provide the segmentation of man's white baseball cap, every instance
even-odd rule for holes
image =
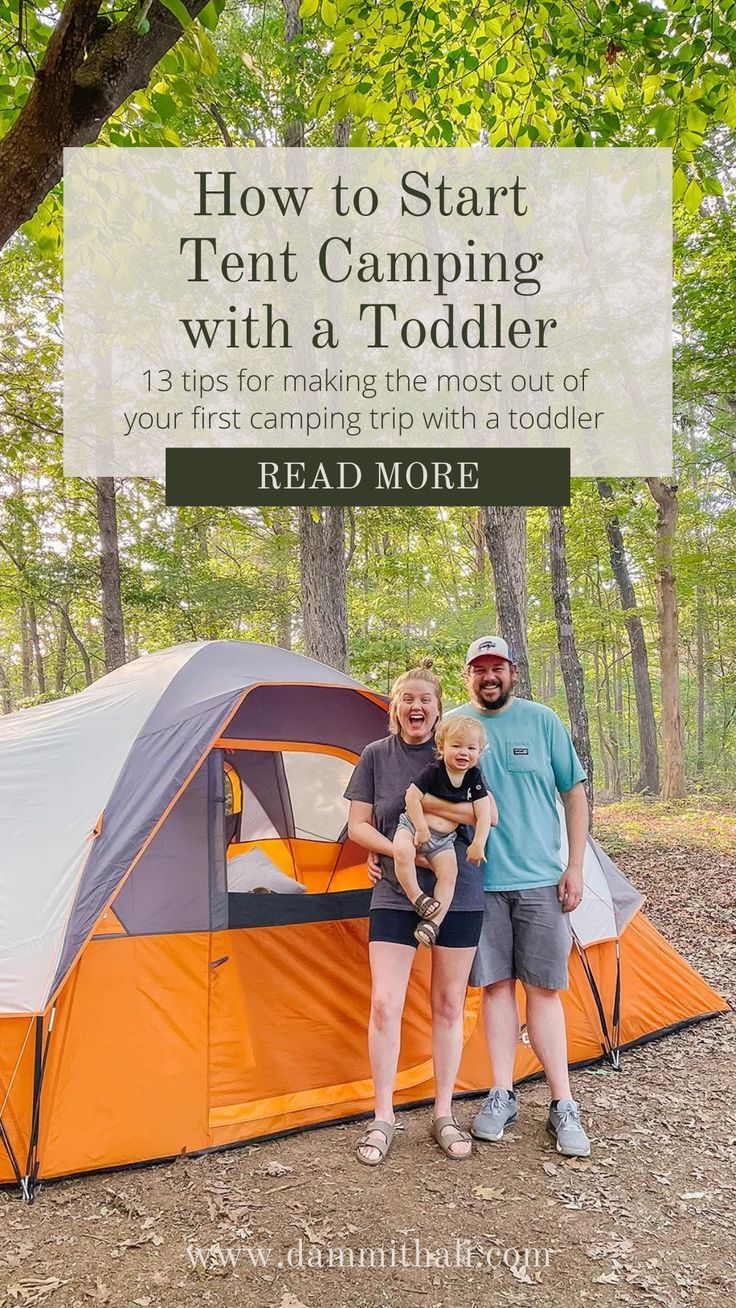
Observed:
[[[471,665],[474,661],[483,656],[493,656],[502,658],[510,663],[514,663],[512,651],[506,641],[498,636],[483,636],[472,642],[467,651],[466,658],[466,666]]]

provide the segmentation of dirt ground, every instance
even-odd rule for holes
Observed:
[[[501,1144],[478,1146],[470,1163],[447,1163],[428,1136],[429,1109],[407,1111],[387,1164],[371,1171],[354,1163],[351,1152],[357,1126],[330,1128],[203,1158],[46,1185],[30,1209],[8,1191],[0,1195],[0,1304],[84,1308],[90,1305],[190,1308],[197,1304],[276,1308],[379,1308],[383,1305],[459,1308],[487,1305],[726,1305],[736,1286],[736,1015],[726,1015],[624,1055],[620,1073],[603,1066],[574,1073],[573,1086],[594,1144],[591,1161],[561,1161],[543,1130],[547,1094],[540,1082],[520,1088],[520,1123]],[[712,984],[736,1004],[736,814],[722,805],[697,803],[668,807],[640,802],[604,808],[597,817],[596,833],[635,884],[647,894],[651,920]],[[462,1121],[473,1115],[475,1100],[458,1104]]]

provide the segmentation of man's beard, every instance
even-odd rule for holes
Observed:
[[[510,686],[509,689],[499,692],[498,697],[491,703],[486,702],[484,695],[488,693],[481,689],[478,693],[478,699],[482,708],[489,709],[494,711],[504,708],[508,702],[513,690]]]

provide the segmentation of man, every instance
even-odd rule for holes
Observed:
[[[544,1069],[552,1098],[546,1127],[555,1137],[558,1151],[567,1156],[588,1157],[591,1148],[570,1090],[565,1023],[559,992],[568,986],[568,957],[572,941],[569,913],[582,901],[583,863],[589,820],[584,771],[565,727],[551,708],[513,696],[518,672],[507,643],[497,635],[476,639],[467,650],[465,675],[470,701],[453,712],[476,717],[485,727],[488,746],[479,759],[482,772],[499,808],[499,822],[489,839],[483,868],[486,917],[469,984],[483,987],[483,1018],[495,1082],[473,1122],[472,1133],[478,1139],[496,1142],[517,1118],[517,1102],[513,1087],[513,1071],[519,1032],[515,982],[520,981],[526,993],[526,1023],[529,1040]],[[561,875],[559,855],[561,837],[555,791],[560,793],[565,812],[570,856]]]

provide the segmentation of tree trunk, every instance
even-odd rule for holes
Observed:
[[[55,691],[59,696],[63,693],[65,686],[68,644],[68,628],[62,617],[58,625],[58,634],[55,676]]]
[[[598,479],[597,485],[604,511],[604,518],[612,570],[619,594],[631,653],[640,751],[639,776],[635,790],[655,794],[659,792],[659,763],[656,726],[646,644],[642,623],[637,611],[636,597],[628,566],[619,519],[607,509],[607,501],[613,500],[613,490],[609,483]]]
[[[343,507],[334,506],[312,510],[307,507],[299,507],[299,527],[303,626],[306,655],[344,672],[348,670],[347,614],[344,517]]]
[[[29,627],[26,601],[21,597],[19,608],[20,645],[21,659],[22,693],[24,699],[30,699],[33,695],[32,668],[32,644]]]
[[[550,534],[550,546],[549,550],[551,585],[555,615],[560,663],[570,718],[572,740],[587,775],[585,787],[591,813],[593,808],[593,765],[587,709],[585,703],[583,669],[577,651],[572,617],[567,566],[564,515],[561,507],[551,506],[549,510]]]
[[[10,682],[4,664],[0,661],[0,694],[2,701],[2,710],[4,714],[8,714],[12,712],[12,699]]]
[[[96,39],[96,25],[101,5],[100,0],[65,0],[27,99],[6,136],[0,142],[0,249],[33,213],[62,176],[63,148],[94,143],[108,118],[137,90],[145,89],[155,66],[185,31],[177,18],[158,0],[143,6],[135,5],[104,34]],[[197,16],[208,0],[181,0],[191,17]],[[140,17],[146,17],[148,31],[139,32]]]
[[[596,722],[601,762],[603,770],[603,789],[607,798],[611,797],[610,751],[605,735],[601,702],[602,692],[602,685],[600,671],[600,651],[598,642],[596,640],[593,651],[595,678],[595,696]]]
[[[86,684],[91,685],[94,679],[91,661],[88,653],[83,643],[75,631],[70,619],[68,611],[59,601],[51,600],[50,602],[59,612],[68,632],[69,636],[80,654],[83,666]]]
[[[284,16],[284,37],[288,47],[295,38],[302,34],[303,26],[299,16],[300,0],[283,0]],[[283,135],[284,146],[301,148],[305,146],[304,129],[304,123],[291,111],[292,105],[285,104],[286,118]],[[296,94],[292,69],[286,76],[286,91],[285,100],[295,98]]]
[[[611,679],[607,646],[603,640],[602,649],[604,684],[606,699],[607,747],[609,751],[611,766],[611,789],[612,797],[616,800],[620,800],[622,795],[620,759],[620,746],[617,729],[617,724],[612,697]]]
[[[705,675],[706,613],[705,595],[702,586],[698,585],[696,589],[696,667],[697,689],[696,729],[697,775],[702,779],[705,767],[705,720],[706,680]]]
[[[44,666],[39,636],[36,610],[33,601],[29,600],[27,604],[28,628],[35,664],[39,695],[46,695],[46,682]]]
[[[511,646],[514,659],[520,669],[516,693],[523,698],[532,699],[527,649],[527,573],[526,550],[526,508],[520,507],[485,506],[483,510],[483,524],[486,544],[494,575],[495,597],[499,633]]]
[[[276,599],[276,642],[279,647],[289,650],[292,648],[292,619],[289,590],[289,579],[287,565],[287,551],[284,547],[290,536],[290,509],[274,509],[270,527],[276,540],[278,554],[275,570],[274,591]]]
[[[679,507],[677,499],[677,487],[668,485],[659,477],[647,477],[647,483],[657,506],[656,551],[656,596],[659,627],[659,636],[664,756],[664,775],[662,789],[662,799],[675,799],[684,797],[686,793],[683,738],[680,697],[678,637],[678,610],[673,561],[675,536]]]
[[[113,477],[96,478],[97,510],[100,544],[100,574],[102,598],[102,615],[106,671],[110,672],[126,662],[124,626],[120,586],[120,568],[115,484]]]

